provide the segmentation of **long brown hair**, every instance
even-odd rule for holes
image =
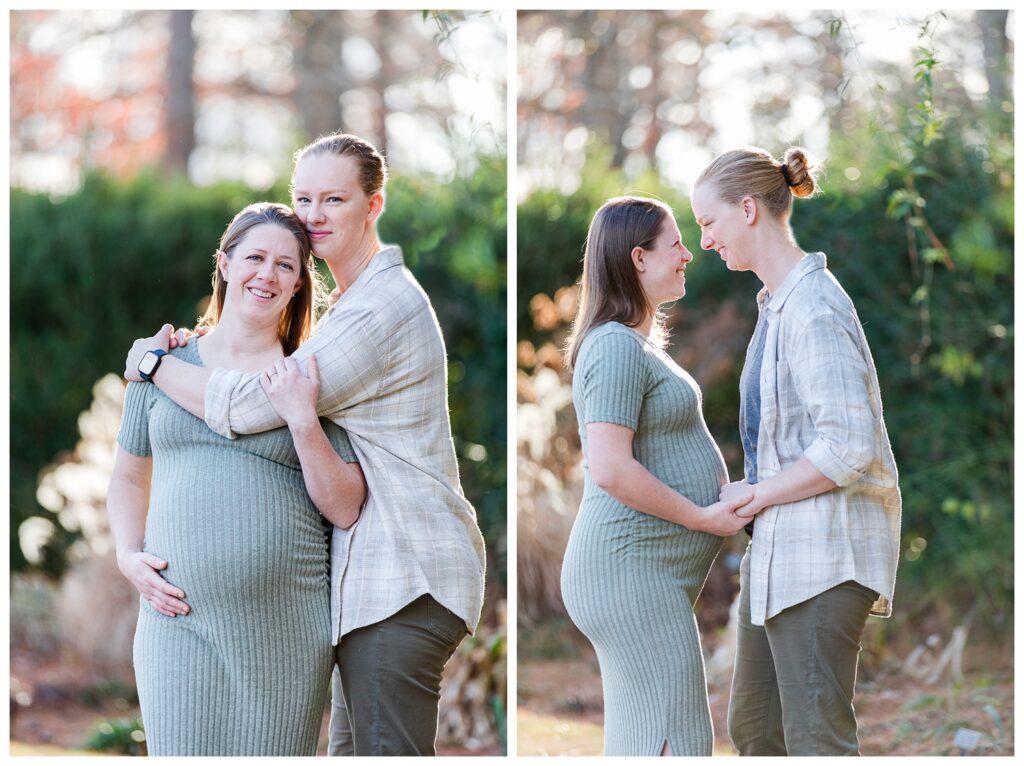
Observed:
[[[279,203],[259,202],[245,207],[232,220],[221,237],[218,252],[223,252],[230,259],[238,245],[250,230],[264,224],[273,224],[283,228],[294,236],[299,245],[300,287],[288,304],[279,321],[278,336],[286,356],[292,354],[311,334],[316,315],[327,304],[325,283],[315,268],[310,241],[304,225],[290,208]],[[197,322],[197,327],[213,328],[219,322],[224,306],[227,284],[217,263],[217,256],[215,252],[212,282],[213,294],[206,312]]]
[[[775,160],[769,152],[756,147],[747,147],[726,152],[718,156],[701,172],[694,187],[706,182],[713,184],[724,202],[735,204],[747,196],[760,200],[771,215],[779,219],[788,219],[792,206],[793,197],[808,197],[819,191],[816,181],[822,166],[811,164],[804,150],[799,147],[790,147],[781,162]]]
[[[658,344],[664,344],[663,316],[650,302],[639,280],[631,255],[633,248],[651,249],[664,223],[673,213],[662,201],[645,197],[625,196],[609,199],[596,212],[589,227],[584,254],[579,303],[572,330],[566,343],[565,362],[569,369],[574,368],[581,341],[591,328],[609,321],[616,321],[630,327],[636,327],[643,323],[649,313],[654,312],[651,339]]]

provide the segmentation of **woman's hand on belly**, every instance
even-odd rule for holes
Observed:
[[[190,607],[184,600],[185,596],[184,592],[161,577],[157,572],[168,567],[168,562],[152,554],[141,551],[118,554],[118,565],[121,572],[140,593],[145,600],[159,613],[169,617],[188,614]]]

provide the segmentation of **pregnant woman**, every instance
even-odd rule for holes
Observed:
[[[293,180],[293,205],[311,238],[314,255],[326,262],[338,286],[340,297],[292,359],[303,367],[319,361],[318,413],[346,429],[364,472],[370,495],[354,530],[333,529],[331,551],[331,634],[341,681],[335,684],[329,753],[363,755],[434,755],[442,671],[462,639],[479,621],[483,598],[484,547],[474,510],[462,492],[448,415],[446,354],[442,334],[428,297],[405,266],[399,246],[381,244],[375,224],[384,209],[385,164],[375,147],[354,135],[336,134],[320,138],[297,154]],[[226,360],[200,367],[172,357],[153,376],[154,383],[175,402],[206,421],[217,433],[230,438],[280,427],[285,421],[266,392],[256,366],[241,367]],[[138,377],[138,364],[151,352],[168,348],[167,334],[137,340],[126,361],[126,377]],[[244,481],[244,471],[231,479]]]
[[[275,370],[264,382],[289,426],[229,441],[210,430],[202,420],[182,410],[149,381],[128,383],[116,462],[108,494],[108,508],[120,569],[143,595],[133,651],[138,690],[149,755],[315,755],[333,658],[330,627],[327,533],[331,526],[349,527],[357,520],[366,493],[362,475],[344,430],[315,416],[316,385],[282,361],[309,333],[318,289],[305,227],[287,206],[259,202],[242,210],[226,228],[217,255],[212,303],[204,321],[210,332],[170,355],[196,365],[228,365],[238,369]],[[144,359],[143,370],[150,379],[163,360],[159,352]]]
[[[683,244],[670,208],[657,200],[634,197],[609,199],[595,214],[587,236],[579,307],[567,348],[568,363],[573,369],[573,397],[583,446],[585,483],[583,500],[568,543],[562,570],[562,595],[570,617],[595,646],[601,669],[605,710],[605,755],[712,755],[713,735],[700,642],[693,607],[725,538],[747,523],[732,512],[750,498],[739,494],[727,502],[719,502],[720,487],[727,482],[726,465],[702,417],[700,390],[694,380],[668,356],[660,305],[685,295],[685,269],[693,257]]]
[[[899,553],[901,504],[897,471],[883,418],[877,373],[853,302],[827,269],[824,253],[805,253],[797,244],[789,225],[794,196],[803,198],[816,192],[815,172],[802,149],[793,147],[780,163],[762,149],[749,148],[725,152],[704,169],[694,188],[692,208],[702,232],[701,248],[717,251],[732,271],[753,271],[765,285],[757,297],[759,315],[741,376],[741,435],[744,447],[746,480],[723,488],[723,500],[753,494],[751,502],[736,512],[741,516],[758,515],[742,565],[736,661],[729,711],[729,734],[740,755],[859,755],[853,700],[860,640],[868,615],[889,616]]]

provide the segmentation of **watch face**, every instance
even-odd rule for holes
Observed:
[[[138,369],[140,374],[145,376],[153,373],[158,365],[160,357],[152,351],[147,351],[140,362]]]

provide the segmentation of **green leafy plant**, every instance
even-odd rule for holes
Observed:
[[[17,527],[28,517],[47,514],[35,500],[40,471],[76,445],[78,415],[89,407],[94,383],[109,372],[120,373],[131,340],[154,333],[164,322],[191,327],[209,293],[214,253],[222,230],[240,208],[260,198],[288,199],[284,183],[269,193],[226,184],[199,189],[180,179],[144,174],[127,182],[98,173],[87,175],[80,190],[60,200],[12,188],[10,198],[10,238],[16,264],[11,270],[11,566],[15,571],[29,567],[18,541]],[[431,178],[395,176],[388,185],[387,211],[379,223],[383,241],[401,244],[406,261],[431,298],[447,343],[452,426],[464,490],[475,507],[492,554],[489,579],[505,582],[505,311],[506,213],[504,160],[480,157],[474,174],[441,183]],[[79,536],[60,527],[46,547],[40,568],[55,577],[65,569],[68,549]]]
[[[136,718],[100,722],[90,734],[85,744],[85,749],[134,756],[143,756],[147,754],[145,734],[142,725],[141,719]]]

